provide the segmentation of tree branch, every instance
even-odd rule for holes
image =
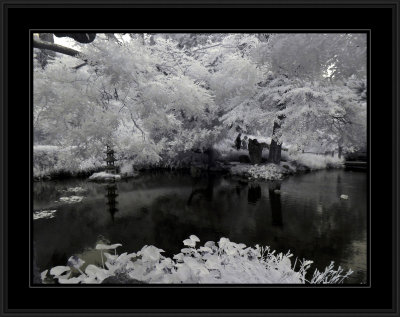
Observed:
[[[85,62],[74,67],[76,70],[84,66],[89,64],[93,64],[94,63],[89,63],[89,59],[83,54],[77,50],[60,45],[40,40],[36,39],[33,39],[33,46],[34,48],[50,50],[59,53],[70,56],[75,57],[84,61]]]
[[[145,134],[143,130],[138,126],[134,118],[133,119],[133,115],[131,111],[129,109],[131,119],[136,128],[139,129],[142,134],[143,141],[144,139],[145,141]]]
[[[73,68],[76,70],[88,64],[86,63],[88,62],[84,62],[84,63],[78,65]]]
[[[41,49],[45,49],[50,50],[56,52],[74,57],[77,57],[86,61],[80,52],[71,48],[48,42],[42,41],[37,39],[33,39],[33,47]]]
[[[191,53],[193,53],[197,51],[203,50],[219,46],[223,45],[221,44],[223,43],[219,43],[217,44],[205,47],[202,47],[191,51]]]

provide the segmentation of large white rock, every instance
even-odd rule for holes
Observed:
[[[89,177],[89,180],[94,181],[105,181],[120,180],[121,178],[122,177],[118,174],[112,174],[104,172],[98,172],[100,173],[95,173]]]

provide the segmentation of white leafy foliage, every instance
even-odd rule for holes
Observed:
[[[189,237],[192,241],[196,242],[200,242],[200,240],[197,236],[193,235],[189,235],[191,236]]]
[[[207,241],[204,246],[207,247],[211,248],[215,247],[215,242],[213,241]]]
[[[329,156],[311,154],[307,153],[294,153],[288,157],[299,165],[305,166],[313,170],[323,169],[329,167],[336,168],[343,167],[344,160],[343,158],[339,159],[337,156],[333,157],[329,155]]]
[[[354,272],[350,269],[346,274],[342,275],[343,271],[343,269],[339,266],[337,271],[333,270],[333,266],[334,262],[330,262],[332,263],[327,267],[325,269],[323,272],[320,272],[316,269],[310,282],[312,283],[319,284],[336,284],[341,283],[349,276]]]
[[[106,270],[91,264],[87,266],[84,273],[70,277],[69,267],[56,267],[50,270],[51,274],[55,275],[60,283],[75,283],[94,284],[101,283],[108,277],[120,273],[126,273],[130,278],[149,283],[273,283],[277,284],[288,283],[292,284],[317,283],[341,283],[352,273],[351,269],[343,275],[343,269],[333,270],[333,263],[322,272],[315,270],[311,281],[306,280],[305,274],[313,262],[309,261],[301,261],[298,270],[295,269],[296,263],[292,266],[291,257],[293,256],[289,252],[285,254],[281,253],[277,254],[268,247],[263,248],[258,245],[252,248],[242,243],[237,244],[226,238],[221,238],[217,244],[209,240],[206,245],[198,248],[186,248],[184,252],[174,255],[172,259],[161,255],[164,251],[153,246],[144,246],[139,252],[130,254],[124,253],[118,256],[113,256],[106,254]],[[199,238],[193,236],[194,241]],[[59,276],[65,272],[69,274]],[[44,271],[41,276],[46,276]]]
[[[210,252],[208,253],[212,252],[212,249],[208,247],[203,246],[199,248],[198,251],[201,252]]]
[[[112,261],[118,258],[118,256],[116,255],[111,255],[110,253],[104,252],[104,256],[108,259]]]
[[[196,242],[191,239],[185,239],[183,242],[184,245],[192,247],[195,247],[196,243]]]
[[[66,272],[68,272],[70,271],[70,267],[66,266],[55,266],[57,267],[53,267],[50,271],[50,274],[55,276],[59,276]]]
[[[55,171],[75,172],[101,167],[104,146],[110,142],[123,159],[136,166],[163,166],[174,167],[184,164],[178,160],[180,155],[195,149],[210,148],[227,135],[225,131],[238,126],[249,133],[259,132],[278,142],[304,147],[314,145],[327,149],[339,146],[348,151],[362,148],[366,143],[366,34],[243,34],[210,34],[137,34],[118,43],[98,33],[95,45],[81,45],[80,50],[90,59],[89,66],[73,69],[73,58],[60,55],[43,69],[37,66],[34,72],[34,127],[35,131],[34,176],[48,175]],[[35,143],[47,144],[47,153],[56,152],[44,159]],[[275,122],[282,125],[272,133]],[[49,149],[58,143],[59,149]]]
[[[54,215],[57,210],[42,210],[40,211],[35,211],[33,214],[33,218],[34,220],[41,219],[46,219],[53,218],[56,216]]]
[[[191,248],[184,248],[180,250],[182,251],[181,252],[185,254],[192,253],[193,249]],[[188,242],[192,244],[194,242],[189,239],[187,239],[183,241],[189,240],[187,241],[190,241]]]
[[[61,202],[69,203],[69,204],[81,202],[83,200],[84,196],[69,196],[67,197],[60,197],[59,200]]]
[[[121,246],[123,245],[118,243],[116,244],[109,245],[101,244],[97,244],[95,248],[98,250],[110,250],[115,249],[120,246]]]
[[[137,255],[142,256],[142,261],[147,261],[152,262],[157,261],[162,257],[161,253],[166,251],[159,249],[153,246],[144,246],[137,254]]]
[[[107,270],[103,269],[91,264],[87,266],[85,270],[86,276],[82,281],[82,282],[86,284],[87,283],[100,283],[106,278],[112,274]]]
[[[48,270],[44,270],[46,271],[41,272],[41,277],[42,283],[46,277]]]
[[[60,284],[62,284],[66,282],[67,283],[69,283],[65,281],[69,281],[70,275],[71,277],[71,273],[70,271],[65,274],[56,276],[55,275],[55,279],[57,279]]]
[[[183,253],[179,253],[175,255],[174,254],[173,259],[177,260],[177,262],[183,262],[184,256],[184,254]]]
[[[257,165],[243,164],[238,165],[230,166],[230,174],[243,176],[249,178],[263,180],[279,180],[283,178],[283,172],[281,167],[275,164]]]

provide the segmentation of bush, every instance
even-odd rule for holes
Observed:
[[[118,255],[114,251],[114,255],[102,251],[115,250],[122,244],[107,245],[99,244],[95,247],[102,255],[103,269],[89,263],[84,272],[80,271],[84,261],[73,255],[68,261],[67,266],[59,266],[52,268],[48,275],[48,269],[41,274],[43,283],[52,283],[56,282],[64,284],[96,284],[101,283],[109,277],[122,275],[127,276],[133,281],[139,281],[147,283],[225,283],[294,284],[332,284],[341,283],[352,273],[351,269],[345,275],[340,267],[336,270],[333,269],[333,262],[322,272],[315,270],[311,280],[306,279],[306,273],[313,262],[309,261],[300,262],[296,270],[297,259],[293,265],[290,259],[293,255],[289,253],[284,254],[271,251],[268,246],[264,248],[257,245],[252,249],[241,243],[237,244],[226,238],[221,238],[217,244],[211,241],[207,242],[202,246],[196,249],[196,243],[200,241],[196,236],[192,235],[187,239],[183,241],[185,248],[171,258],[161,255],[164,251],[153,246],[145,246],[137,253],[125,253]]]
[[[232,166],[230,169],[231,174],[241,176],[248,178],[263,180],[277,180],[282,179],[284,172],[280,166],[272,163],[264,165],[259,165],[241,164]]]
[[[103,166],[102,158],[98,158],[93,156],[86,158],[81,157],[75,153],[76,148],[72,147],[62,148],[57,146],[41,145],[35,145],[33,152],[33,172],[34,178],[39,179],[47,177],[52,178],[56,177],[59,178],[70,176],[86,176],[100,170]]]
[[[312,170],[322,169],[329,168],[337,168],[342,167],[344,163],[344,159],[336,156],[333,157],[329,155],[327,156],[308,153],[297,153],[299,154],[294,154],[290,155],[288,160],[295,161],[297,165],[306,167]]]

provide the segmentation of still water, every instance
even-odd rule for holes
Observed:
[[[333,261],[346,270],[351,268],[354,272],[346,283],[358,284],[367,282],[367,173],[341,170],[324,170],[289,177],[280,182],[268,182],[248,183],[222,174],[206,174],[199,178],[192,178],[189,174],[181,172],[146,172],[135,178],[109,185],[93,183],[80,179],[40,182],[34,183],[34,210],[56,210],[53,218],[33,220],[34,251],[35,261],[40,271],[59,265],[65,265],[69,256],[86,252],[102,237],[113,243],[120,243],[124,246],[117,249],[119,253],[139,251],[144,245],[154,245],[166,251],[164,255],[170,256],[179,252],[183,246],[182,241],[193,233],[204,243],[209,240],[218,241],[220,237],[227,237],[232,241],[252,246],[259,244],[286,253],[289,249],[297,258],[314,260],[312,268],[322,270]],[[87,192],[75,194],[85,196],[81,202],[72,204],[58,202],[60,197],[73,195],[63,190],[80,186]],[[339,199],[342,194],[349,195],[347,200]]]

